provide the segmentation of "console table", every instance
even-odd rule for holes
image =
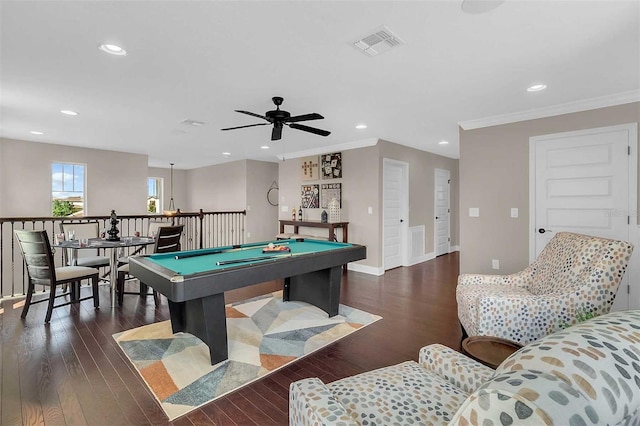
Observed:
[[[279,220],[280,227],[279,231],[282,235],[284,232],[285,225],[294,226],[294,234],[299,234],[299,227],[305,227],[324,228],[328,229],[329,234],[328,237],[330,241],[336,241],[335,232],[335,228],[342,228],[343,234],[342,242],[347,243],[348,241],[348,222],[343,222],[325,223],[318,221],[306,221],[292,220]]]

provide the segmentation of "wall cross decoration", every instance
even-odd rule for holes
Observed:
[[[312,157],[308,157],[302,158],[301,166],[302,172],[302,180],[317,180],[319,177],[319,173],[318,164],[319,164],[317,155]]]

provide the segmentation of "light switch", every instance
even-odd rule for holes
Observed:
[[[511,208],[511,218],[518,218],[519,213],[518,208]]]
[[[281,206],[281,212],[289,212],[289,210],[288,206],[283,206],[285,205]]]
[[[372,207],[368,207],[368,214],[371,215],[373,214],[373,209]]]
[[[480,216],[479,212],[479,208],[469,208],[469,216],[472,217],[478,217]]]

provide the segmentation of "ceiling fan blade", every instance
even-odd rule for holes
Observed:
[[[282,130],[283,126],[281,124],[279,125],[275,124],[272,131],[271,141],[280,140],[282,135]]]
[[[306,121],[311,120],[323,119],[325,118],[321,115],[317,113],[310,113],[308,114],[300,115],[287,118],[283,121],[291,123],[292,122]]]
[[[311,127],[294,123],[292,123],[287,125],[289,125],[289,127],[300,130],[304,131],[323,136],[328,136],[332,132],[324,130]]]
[[[259,124],[254,124],[241,126],[226,128],[220,129],[224,131],[250,127],[267,125],[271,124],[269,123],[257,123]]]
[[[261,118],[270,122],[272,121],[268,118],[268,117],[251,112],[242,110],[235,110],[236,112],[245,114],[256,117]]]

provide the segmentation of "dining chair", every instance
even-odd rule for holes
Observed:
[[[157,232],[155,236],[155,243],[153,247],[153,253],[165,253],[179,251],[181,250],[181,244],[180,240],[183,232],[184,225],[176,226],[161,226],[157,228]],[[118,305],[121,306],[123,302],[123,294],[137,294],[141,297],[146,297],[148,294],[148,286],[140,281],[139,292],[128,292],[124,291],[125,278],[129,271],[129,263],[125,263],[118,268],[118,275],[116,291],[117,291]],[[159,296],[156,290],[153,290],[154,301],[157,307],[159,301]]]
[[[21,318],[25,318],[31,305],[48,301],[48,307],[44,322],[49,324],[53,309],[93,298],[95,309],[99,308],[99,299],[98,288],[99,274],[96,268],[80,266],[65,266],[56,268],[47,233],[46,231],[36,231],[14,230],[26,266],[28,277],[28,289],[24,307],[21,314]],[[36,285],[48,286],[50,290],[48,299],[43,299],[36,301],[32,300]],[[92,295],[81,299],[79,282],[85,279],[92,279]],[[70,302],[54,305],[55,299],[70,294]],[[70,291],[56,295],[57,286],[68,285]]]
[[[110,260],[108,256],[101,256],[98,249],[84,249],[80,250],[72,249],[67,249],[63,251],[63,258],[64,264],[73,266],[71,262],[75,262],[75,266],[84,266],[97,268],[109,266]],[[60,222],[60,228],[66,239],[68,238],[69,232],[73,232],[76,240],[84,238],[99,238],[99,223],[95,222],[74,223],[66,222]]]

